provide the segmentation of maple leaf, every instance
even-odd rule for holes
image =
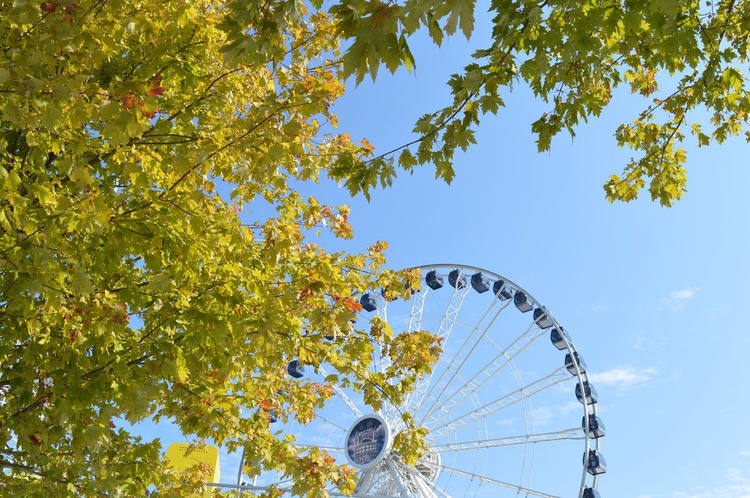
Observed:
[[[348,297],[343,300],[344,307],[350,311],[358,312],[363,310],[363,308],[359,301],[351,297]]]

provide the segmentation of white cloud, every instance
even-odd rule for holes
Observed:
[[[591,310],[592,313],[602,313],[610,310],[613,309],[613,305],[609,303],[599,303],[592,307]]]
[[[603,372],[590,373],[588,377],[595,386],[603,385],[612,386],[622,389],[626,389],[641,384],[645,383],[652,379],[658,372],[657,367],[649,367],[641,368],[628,365],[623,366],[619,366]]]
[[[535,425],[540,426],[544,426],[560,420],[560,417],[564,417],[572,413],[580,412],[581,403],[573,401],[563,405],[547,406],[535,406],[533,410],[533,416]]]
[[[699,289],[688,288],[669,293],[667,296],[662,299],[662,303],[668,311],[677,312],[682,311],[686,302],[692,299]]]
[[[731,468],[726,471],[727,479],[733,482],[748,482],[745,478],[741,469],[735,468]]]
[[[730,468],[725,471],[725,479],[729,483],[713,488],[708,488],[702,487],[690,492],[672,492],[672,498],[750,498],[750,476],[748,476],[748,472],[737,468]]]

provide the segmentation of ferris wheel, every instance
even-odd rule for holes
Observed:
[[[280,430],[293,436],[299,448],[317,447],[358,470],[358,483],[354,496],[383,498],[556,497],[598,498],[598,477],[607,470],[601,449],[604,425],[597,413],[598,393],[589,381],[585,363],[566,330],[527,291],[499,274],[466,265],[441,264],[419,267],[423,285],[408,300],[387,300],[378,289],[359,296],[363,309],[358,320],[369,320],[376,316],[388,323],[395,334],[426,329],[441,339],[442,353],[430,374],[421,377],[412,393],[398,406],[386,403],[374,413],[353,390],[336,389],[336,396],[320,412],[312,423],[302,427],[291,423]],[[403,413],[409,413],[417,426],[425,428],[427,449],[415,465],[409,466],[390,450],[395,434],[404,428]],[[291,483],[276,475],[262,475],[251,483],[242,483],[242,495],[251,496],[273,487],[291,493]],[[293,361],[287,369],[295,377],[327,376],[324,366],[315,372]],[[384,371],[390,362],[386,354],[376,347],[372,369]],[[342,496],[333,487],[330,496]]]

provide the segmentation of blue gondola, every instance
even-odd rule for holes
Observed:
[[[577,375],[576,365],[577,363],[579,371],[582,373],[586,372],[586,364],[582,357],[580,356],[578,352],[573,352],[572,355],[569,353],[567,353],[564,360],[565,366],[569,372],[573,375]]]
[[[550,334],[550,339],[553,344],[558,350],[562,350],[567,348],[567,345],[565,339],[567,339],[568,343],[572,342],[568,333],[561,328],[558,330],[557,328],[553,328]]]
[[[601,419],[595,414],[588,414],[589,430],[589,436],[593,438],[597,438],[605,436],[605,427]],[[585,429],[586,416],[582,417],[582,427]]]
[[[507,288],[504,280],[501,279],[494,282],[493,287],[493,292],[497,298],[503,301],[509,299],[513,296],[512,295],[511,291]]]
[[[449,281],[450,285],[457,289],[462,289],[466,287],[466,279],[461,273],[459,269],[453,269],[449,274]]]
[[[527,312],[533,309],[533,305],[529,302],[527,297],[525,293],[521,291],[516,291],[514,298],[514,303],[517,308],[522,312]]]
[[[585,393],[585,402],[588,404],[593,404],[597,403],[598,399],[598,395],[595,388],[587,381],[583,381],[584,389],[581,388],[581,383],[577,383],[575,390],[576,398],[580,401],[578,402],[584,403],[584,391]]]
[[[323,335],[323,338],[328,341],[332,341],[335,338],[334,335]],[[304,332],[305,337],[311,334],[310,331],[306,330]]]
[[[275,410],[273,409],[267,412],[268,416],[268,422],[272,424],[278,421],[278,418]]]
[[[298,360],[292,360],[287,366],[287,371],[292,377],[296,378],[300,378],[304,376],[304,367],[300,364]]]
[[[547,329],[553,325],[552,321],[549,319],[544,309],[542,308],[536,308],[533,314],[533,318],[539,327],[543,329]]]
[[[368,293],[364,293],[360,299],[360,303],[364,309],[369,312],[375,311],[376,307],[376,302],[374,297]]]
[[[583,493],[582,498],[602,498],[597,490],[592,488],[586,487]]]
[[[471,278],[471,284],[475,291],[479,293],[483,293],[488,291],[490,287],[489,284],[489,280],[480,272],[476,272],[478,273],[473,274]]]
[[[431,270],[426,276],[426,282],[429,287],[434,290],[437,290],[443,287],[443,277],[437,274],[436,270]]]
[[[602,474],[606,472],[606,463],[603,456],[596,450],[592,449],[588,451],[588,455],[584,454],[584,462],[586,466],[587,472],[592,475]]]

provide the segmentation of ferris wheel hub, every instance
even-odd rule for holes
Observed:
[[[531,496],[550,498],[569,494],[577,488],[579,498],[597,498],[597,480],[607,469],[600,451],[604,427],[596,412],[597,396],[582,358],[569,335],[542,305],[518,285],[497,274],[476,267],[441,264],[416,268],[427,275],[402,299],[387,298],[382,290],[365,292],[359,298],[362,309],[357,318],[389,324],[393,336],[428,331],[440,339],[442,352],[430,372],[417,378],[410,392],[397,404],[386,398],[375,414],[356,388],[332,386],[338,397],[320,410],[319,418],[309,425],[292,423],[286,433],[294,436],[298,448],[315,447],[338,453],[337,464],[343,460],[358,471],[354,496],[385,498],[468,498],[480,495],[504,497]],[[409,419],[424,432],[425,452],[409,465],[393,447],[396,433],[409,428]],[[549,422],[543,415],[546,407],[566,406],[572,393],[582,403],[583,415],[581,428],[555,429],[552,422],[571,427],[563,416]],[[381,375],[390,372],[393,360],[391,348],[374,340],[370,370]],[[322,366],[305,373],[298,360],[292,360],[286,369],[291,377],[327,383],[329,375]],[[285,475],[271,475],[269,482],[284,483]],[[549,388],[568,382],[570,390]],[[537,469],[550,470],[550,476],[538,476]],[[256,490],[270,489],[272,485],[261,485]],[[585,458],[580,462],[581,440]],[[547,334],[552,345],[540,339]]]
[[[390,427],[382,417],[376,414],[366,414],[357,419],[347,433],[344,444],[347,461],[355,468],[364,469],[370,468],[376,465],[388,455],[390,449],[392,436]]]

